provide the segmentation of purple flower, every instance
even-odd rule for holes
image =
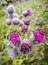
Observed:
[[[28,16],[32,16],[32,10],[30,9],[27,10]]]
[[[26,25],[30,25],[30,21],[28,20],[26,21],[24,21],[25,26]]]
[[[14,25],[18,25],[20,20],[18,19],[20,18],[13,18],[12,21]]]
[[[10,14],[13,14],[15,11],[15,9],[13,5],[9,5],[7,8],[7,12]]]
[[[26,17],[28,16],[28,14],[27,10],[25,11],[23,11],[23,16]]]
[[[40,30],[36,30],[34,33],[35,40],[40,43],[44,43],[45,41],[45,37],[44,33]]]
[[[38,21],[36,22],[40,21],[40,18],[35,18],[35,21]]]
[[[16,50],[18,49],[13,49],[13,48],[9,50],[8,53],[11,59],[12,59],[16,58],[19,54],[20,53]]]
[[[6,19],[6,23],[7,25],[11,25],[11,21],[8,17],[8,19]]]
[[[24,23],[21,19],[19,22],[19,26],[24,26]]]
[[[17,44],[19,42],[20,38],[18,33],[17,32],[13,32],[15,33],[10,34],[10,40],[12,44]]]
[[[28,27],[24,27],[22,31],[24,34],[28,32]]]
[[[31,52],[33,47],[31,46],[29,42],[27,42],[23,41],[20,48],[20,52],[23,54],[27,54]]]

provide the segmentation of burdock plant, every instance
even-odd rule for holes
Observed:
[[[18,32],[15,30],[16,31],[9,34],[9,39],[11,47],[8,52],[9,55],[11,59],[13,59],[17,57],[18,55],[19,54],[27,56],[33,52],[34,51],[34,47],[35,43],[36,45],[40,44],[38,45],[45,43],[45,39],[46,39],[43,31],[39,30],[41,29],[34,30],[34,32],[31,31],[32,34],[31,35],[28,39],[28,41],[25,37],[25,39],[22,39],[20,33],[25,35],[26,34],[27,35],[28,30],[29,32],[30,19],[29,21],[28,17],[33,15],[32,10],[30,9],[25,10],[27,11],[23,11],[22,15],[23,13],[23,18],[21,20],[17,14],[16,12],[15,14],[15,10],[14,6],[10,5],[7,7],[8,18],[7,16],[6,23],[9,25],[13,25],[11,24],[21,26],[21,28],[22,30]],[[34,20],[39,21],[39,18],[37,18]],[[13,29],[14,29],[14,28],[13,27]]]

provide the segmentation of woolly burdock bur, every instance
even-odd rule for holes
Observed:
[[[11,48],[8,52],[10,58],[12,59],[16,58],[19,54],[20,53],[16,50],[18,49],[15,49]]]
[[[30,7],[27,11],[28,16],[32,16],[33,14],[31,9]]]
[[[24,26],[24,22],[21,20],[20,19],[19,26]]]
[[[13,14],[15,11],[15,9],[13,5],[9,5],[7,8],[7,12],[10,14]]]
[[[18,19],[20,18],[14,18],[13,17],[12,22],[14,25],[18,25],[20,20]]]
[[[23,16],[26,17],[28,16],[27,10],[23,11]]]
[[[8,19],[6,19],[6,23],[7,25],[11,25],[11,21],[8,17]]]

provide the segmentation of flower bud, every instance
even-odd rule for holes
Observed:
[[[20,19],[19,26],[24,26],[24,22],[21,20]]]
[[[27,11],[23,11],[23,16],[25,17],[29,16],[28,15]]]
[[[20,18],[14,18],[13,17],[12,22],[14,25],[18,25],[20,20],[18,19]]]
[[[33,16],[32,11],[29,7],[29,9],[27,11],[28,16]]]
[[[8,19],[6,19],[6,23],[7,25],[11,25],[11,21],[8,17]]]
[[[30,26],[30,21],[28,20],[23,22],[25,23],[24,24],[28,26],[29,24]]]
[[[7,12],[10,14],[13,14],[15,11],[15,9],[13,5],[9,5],[7,8]]]
[[[28,31],[28,27],[23,27],[22,31],[25,35]]]
[[[16,50],[18,49],[15,49],[11,48],[8,52],[9,55],[11,59],[12,59],[16,58],[19,54],[20,53]]]

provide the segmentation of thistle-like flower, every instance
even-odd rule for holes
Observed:
[[[22,31],[25,35],[28,31],[28,27],[23,27]]]
[[[29,52],[33,51],[33,47],[28,40],[23,40],[20,47],[20,52],[25,55],[26,54],[31,53]]]
[[[32,15],[32,10],[29,8],[27,11],[28,16],[32,16],[33,14]]]
[[[16,50],[18,49],[15,49],[11,48],[8,52],[9,55],[11,59],[12,59],[16,58],[19,54],[20,53]]]
[[[23,16],[26,17],[28,16],[27,10],[23,11]]]
[[[24,23],[21,19],[19,22],[19,26],[24,26]]]
[[[24,24],[28,26],[29,24],[30,26],[30,22],[31,21],[28,20],[24,21]]]
[[[18,25],[20,20],[18,19],[20,18],[14,18],[13,17],[12,22],[14,25]]]
[[[7,12],[10,14],[13,14],[15,11],[15,9],[13,5],[9,5],[7,8]]]
[[[8,17],[8,19],[6,19],[6,23],[7,25],[11,25],[11,21]]]
[[[40,30],[36,30],[35,32],[34,30],[34,36],[36,41],[40,43],[44,43],[45,41],[45,37],[44,33]]]
[[[18,43],[20,39],[20,37],[18,33],[16,32],[13,33],[9,35],[11,43],[11,44],[15,45],[13,44],[18,44]]]

